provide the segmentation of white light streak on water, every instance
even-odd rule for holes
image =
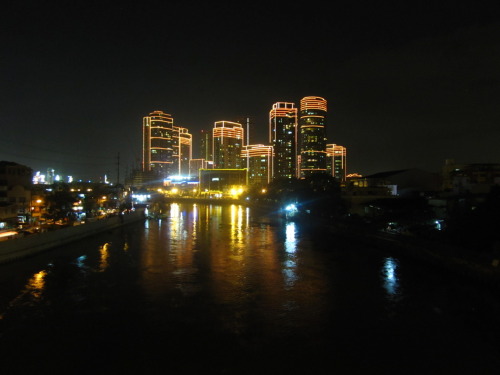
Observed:
[[[284,263],[283,273],[284,277],[284,281],[287,288],[292,288],[297,280],[295,254],[297,245],[296,234],[296,226],[295,222],[290,222],[286,224],[285,233],[285,250],[287,254],[288,258]]]
[[[399,283],[398,276],[397,272],[398,264],[397,260],[391,257],[387,257],[384,261],[382,273],[383,277],[383,285],[389,297],[392,298],[399,295]]]

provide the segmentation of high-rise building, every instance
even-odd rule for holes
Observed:
[[[340,145],[332,144],[327,144],[326,152],[327,154],[327,172],[336,178],[343,183],[346,181],[347,170],[346,163],[346,154],[347,152],[346,147]]]
[[[174,121],[171,115],[160,111],[154,111],[143,118],[143,172],[149,173],[160,179],[170,176],[183,174],[187,175],[189,172],[189,161],[192,156],[192,136],[186,128],[174,126]]]
[[[161,111],[154,111],[143,118],[143,172],[151,172],[160,178],[164,178],[170,175],[177,174],[175,151],[176,141],[175,133],[172,116]]]
[[[246,145],[243,147],[242,156],[247,160],[248,180],[249,185],[256,185],[263,186],[268,184],[271,182],[273,174],[273,147],[268,145],[257,144],[255,145]]]
[[[300,128],[300,177],[304,178],[314,173],[321,172],[326,172],[326,141],[327,143],[326,129],[327,101],[323,98],[315,96],[308,96],[301,99],[300,104],[299,124]]]
[[[244,144],[247,145],[251,144],[251,136],[250,138],[251,133],[250,129],[254,126],[253,122],[253,118],[249,116],[240,116],[240,117],[236,119],[236,122],[240,123],[245,130],[245,137]]]
[[[297,171],[297,109],[293,103],[283,102],[278,102],[272,105],[269,115],[269,141],[274,150],[273,171],[273,179],[284,178],[290,179],[298,176]]]
[[[212,142],[212,152],[214,164],[214,168],[219,169],[245,168],[241,154],[244,142],[244,129],[240,123],[228,121],[218,121],[214,123]]]
[[[46,179],[46,183],[50,185],[54,183],[55,179],[55,170],[51,168],[48,168],[47,170]]]
[[[184,128],[178,128],[178,137],[179,143],[178,141],[179,175],[188,176],[190,172],[190,161],[192,158],[192,135],[188,131],[188,129]]]
[[[201,130],[200,137],[200,158],[206,160],[213,160],[212,149],[212,131]]]

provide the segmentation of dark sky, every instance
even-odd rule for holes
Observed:
[[[299,102],[302,97],[312,95],[323,96],[328,102],[328,142],[346,146],[348,150],[348,171],[364,174],[407,168],[439,171],[447,157],[463,163],[500,162],[499,98],[500,30],[497,11],[481,2],[360,2],[237,2],[143,1],[139,2],[73,1],[8,1],[0,7],[1,42],[0,47],[0,160],[14,161],[44,172],[49,166],[64,175],[70,174],[79,179],[95,179],[105,174],[115,180],[119,154],[121,180],[141,159],[141,118],[155,109],[172,114],[176,125],[188,128],[192,134],[196,158],[201,129],[211,130],[215,121],[250,116],[253,120],[251,143],[267,143],[268,114],[273,102],[282,101]]]

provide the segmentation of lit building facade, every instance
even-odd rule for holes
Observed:
[[[290,179],[298,176],[297,161],[297,150],[298,146],[297,129],[297,109],[293,103],[282,102],[278,102],[272,105],[269,115],[269,141],[274,150],[273,171],[273,178],[278,179],[285,178]]]
[[[336,178],[341,182],[345,184],[347,174],[346,157],[347,152],[346,147],[340,145],[332,144],[327,144],[326,150],[327,158],[327,172]]]
[[[190,172],[190,161],[192,158],[192,135],[188,131],[188,129],[184,128],[178,128],[178,145],[179,175],[184,176],[188,176]]]
[[[244,129],[240,123],[228,121],[219,121],[215,123],[213,130],[212,145],[212,152],[214,164],[214,168],[218,169],[245,168],[242,157],[241,157],[244,141]]]
[[[240,194],[244,191],[247,185],[247,169],[199,169],[199,183],[200,195],[206,197],[219,197],[217,198],[234,196],[236,191]]]
[[[174,175],[189,174],[189,161],[192,157],[192,136],[186,128],[174,126],[174,122],[172,116],[161,111],[155,111],[143,118],[143,172],[149,173],[161,179]]]
[[[152,172],[159,177],[165,177],[177,173],[178,167],[178,159],[175,154],[176,143],[178,140],[175,133],[172,116],[161,111],[155,111],[143,118],[143,172]]]
[[[248,178],[248,184],[253,185],[264,186],[271,182],[273,175],[273,147],[267,145],[257,144],[255,145],[247,145],[243,147],[242,156],[247,160]]]
[[[315,96],[308,96],[301,99],[300,104],[299,124],[300,128],[300,177],[304,178],[314,173],[323,172],[324,174],[327,170],[326,155],[326,144],[327,140],[326,133],[327,107],[327,101],[323,98]]]
[[[204,130],[201,130],[200,135],[200,158],[206,160],[213,160],[212,149],[212,132]]]

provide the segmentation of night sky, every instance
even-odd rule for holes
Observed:
[[[328,102],[328,142],[347,146],[348,173],[370,174],[411,167],[439,172],[447,157],[461,163],[500,162],[499,98],[500,64],[498,12],[479,2],[360,2],[307,2],[287,3],[165,1],[161,2],[39,1],[7,1],[0,10],[1,49],[0,72],[0,160],[14,161],[43,172],[49,167],[64,175],[72,175],[77,179],[97,179],[106,173],[111,180],[116,179],[119,161],[121,178],[140,163],[142,118],[156,109],[173,115],[175,125],[188,128],[193,135],[194,157],[199,157],[199,130],[212,128],[215,121],[224,120],[232,121],[245,115],[252,118],[251,143],[267,143],[268,112],[276,101],[300,102],[303,96],[323,96]]]

